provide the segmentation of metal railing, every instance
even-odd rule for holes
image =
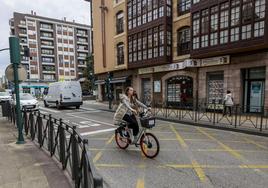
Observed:
[[[231,107],[231,116],[229,113],[229,109],[226,109],[226,113],[224,113],[224,106],[221,104],[216,104],[200,103],[196,105],[189,105],[181,104],[175,107],[174,106],[170,106],[164,103],[159,103],[155,102],[152,107],[153,112],[156,117],[179,121],[187,123],[196,123],[208,125],[221,126],[231,127],[238,128],[244,128],[250,130],[256,130],[261,132],[266,131],[268,132],[268,109],[266,109],[262,106],[249,106],[235,105]]]
[[[42,148],[49,152],[50,156],[59,161],[63,170],[66,170],[72,179],[76,188],[103,188],[103,180],[97,172],[94,165],[92,160],[91,155],[88,149],[88,140],[81,137],[77,131],[75,126],[71,126],[65,123],[64,123],[63,119],[57,119],[49,115],[43,114],[39,111],[32,111],[22,110],[23,124],[25,135],[38,144],[40,148]],[[8,120],[15,124],[16,115],[15,110],[11,105],[8,105],[5,110],[8,110]]]

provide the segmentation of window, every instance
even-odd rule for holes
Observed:
[[[149,29],[148,32],[148,59],[151,59],[152,57],[152,46],[153,48],[152,39],[152,29]]]
[[[218,6],[215,6],[211,8],[210,25],[211,31],[213,32],[218,30]]]
[[[266,1],[264,0],[255,0],[255,19],[261,19],[265,17],[265,5]]]
[[[124,15],[123,11],[121,11],[117,13],[116,16],[116,30],[117,34],[123,33],[124,31]]]
[[[129,36],[128,39],[128,59],[130,63],[133,61],[133,48],[132,44],[133,46],[132,36]]]
[[[198,49],[199,47],[199,37],[194,37],[193,40],[193,49]]]
[[[251,24],[243,26],[242,27],[242,40],[249,39],[251,38]]]
[[[119,43],[118,45],[117,43],[117,65],[121,65],[124,64],[124,44],[123,43]]]
[[[142,59],[142,33],[138,33],[138,41],[137,39],[138,45],[138,61],[141,61]]]
[[[262,22],[256,22],[254,25],[254,37],[259,37],[264,36],[264,25],[265,25],[264,21],[260,21]]]
[[[153,40],[154,54],[154,58],[158,57],[158,27],[155,27],[153,30],[154,34],[153,35]]]
[[[220,16],[220,27],[221,29],[229,27],[228,26],[229,13],[228,10],[223,10],[225,11],[221,11]]]
[[[147,31],[144,31],[142,35],[143,37],[142,45],[143,47],[142,46],[143,54],[143,60],[146,60],[147,58]]]
[[[42,54],[53,55],[53,50],[45,49],[41,49],[41,52]]]
[[[223,30],[225,31],[221,31],[220,34],[220,44],[224,44],[228,42],[228,30]]]
[[[188,26],[187,28],[183,28],[177,31],[177,55],[179,55],[188,54],[190,49],[190,29]]]
[[[214,103],[218,104],[222,104],[222,102],[224,95],[224,73],[222,72],[212,72],[207,74],[207,78],[208,82],[207,85],[208,91],[207,89],[208,101],[206,101],[210,104]]]
[[[178,11],[179,15],[190,10],[191,6],[191,0],[179,0],[178,3]]]
[[[217,33],[212,33],[210,36],[210,46],[214,46],[218,44],[218,33],[216,32]]]
[[[207,47],[208,45],[208,35],[205,35],[201,36],[201,47]]]
[[[232,27],[231,32],[230,36],[231,34],[230,38],[230,41],[233,42],[240,40],[239,39],[239,27],[235,27],[237,28],[233,28]]]
[[[162,56],[164,56],[164,30],[163,26],[160,26],[159,29],[159,54],[160,58]]]
[[[240,14],[240,7],[238,6],[239,7],[232,8],[231,11],[231,26],[235,26],[239,24]]]
[[[242,20],[243,24],[245,24],[251,22],[252,17],[253,13],[253,9],[252,2],[248,0],[243,0],[243,7],[242,16]]]
[[[201,14],[202,18],[201,16],[201,22],[202,24],[201,29],[201,33],[204,34],[208,33],[209,29],[209,22],[208,9],[204,10],[203,10]]]
[[[195,13],[193,16],[193,34],[194,36],[199,35],[200,27],[199,13]]]

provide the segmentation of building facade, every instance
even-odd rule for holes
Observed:
[[[267,0],[161,0],[115,0],[114,2],[103,0],[96,6],[100,7],[101,3],[106,6],[103,17],[111,20],[111,22],[101,22],[100,16],[102,11],[98,8],[92,10],[100,14],[98,18],[94,16],[94,31],[100,31],[108,38],[117,38],[117,36],[101,29],[101,25],[110,24],[107,28],[116,28],[117,14],[116,5],[120,4],[124,13],[124,42],[124,56],[124,67],[121,71],[115,68],[117,50],[116,43],[105,44],[107,49],[114,49],[106,62],[109,69],[103,69],[101,72],[103,76],[98,83],[103,83],[108,71],[123,76],[127,73],[130,81],[126,83],[135,87],[142,101],[149,105],[157,103],[167,106],[178,107],[182,105],[193,106],[199,103],[211,104],[213,103],[222,104],[224,96],[227,90],[231,90],[233,94],[235,103],[241,105],[246,112],[259,112],[263,106],[268,107],[267,93],[268,89],[266,72],[267,66],[267,41],[268,37],[267,28]],[[104,49],[98,43],[99,39],[95,38],[94,43],[100,49],[95,51],[95,55]],[[95,59],[95,70],[104,62],[100,59]]]
[[[10,21],[11,35],[19,36],[21,48],[21,62],[26,68],[28,73],[26,82],[20,84],[22,90],[37,95],[43,93],[44,88],[48,87],[49,83],[57,81],[70,80],[78,80],[83,77],[83,72],[86,67],[86,59],[91,53],[92,49],[90,49],[91,29],[89,25],[85,25],[73,22],[68,22],[64,17],[64,20],[59,20],[38,16],[32,10],[31,14],[24,14],[15,12],[13,17]],[[29,48],[30,58],[24,56],[24,50],[25,46]]]

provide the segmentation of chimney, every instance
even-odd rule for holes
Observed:
[[[64,21],[66,22],[66,17],[64,17]]]
[[[73,20],[73,23],[75,23],[75,20]]]
[[[33,15],[33,10],[31,10],[31,15]]]
[[[36,15],[36,12],[34,12],[34,15]]]

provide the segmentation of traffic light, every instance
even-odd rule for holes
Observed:
[[[24,56],[26,57],[30,57],[30,51],[28,47],[24,47]]]

